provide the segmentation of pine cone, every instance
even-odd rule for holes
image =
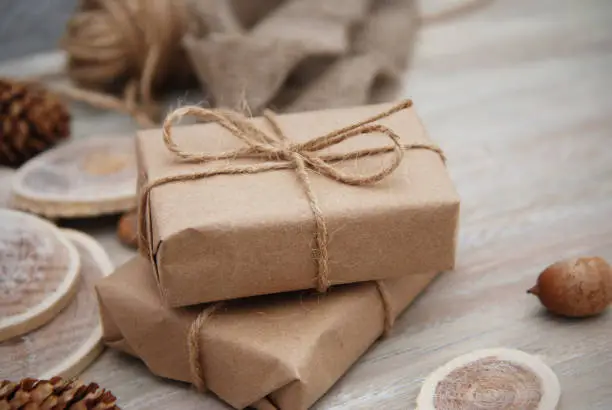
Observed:
[[[27,378],[22,380],[18,383],[14,383],[7,380],[0,382],[0,410],[117,410],[121,410],[115,404],[116,399],[109,391],[99,388],[98,384],[92,383],[85,385],[77,380],[64,380],[58,376],[48,380],[39,380]]]
[[[56,96],[40,87],[5,79],[0,79],[0,165],[15,167],[41,152],[55,145],[58,141],[67,137],[70,131],[70,116],[66,107]]]

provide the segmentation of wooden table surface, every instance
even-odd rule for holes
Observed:
[[[447,151],[449,169],[462,197],[461,228],[457,269],[441,276],[397,322],[392,336],[373,347],[314,407],[318,409],[412,409],[423,378],[441,364],[470,350],[500,346],[517,348],[543,357],[559,376],[563,390],[561,410],[612,410],[612,311],[590,320],[562,320],[544,313],[535,298],[524,293],[542,268],[558,259],[580,255],[599,255],[612,261],[612,3],[608,0],[498,0],[482,10],[454,21],[423,28],[412,69],[407,76],[405,95],[413,98],[433,138]],[[214,410],[227,408],[213,397],[199,395],[183,384],[164,381],[149,374],[142,363],[109,350],[82,375],[84,379],[97,381],[117,394],[123,409],[173,408]],[[77,107],[76,135],[86,135],[92,131],[132,131],[134,126],[126,119]],[[114,240],[111,219],[104,224],[79,223],[75,225],[99,237],[117,264],[131,255]],[[13,75],[37,71],[58,56],[41,56],[1,66],[0,74]]]

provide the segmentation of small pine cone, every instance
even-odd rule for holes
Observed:
[[[53,94],[38,86],[0,78],[0,165],[15,167],[19,166],[32,157],[53,146],[60,140],[68,137],[70,130],[70,115],[65,105]]]
[[[100,388],[97,384],[93,383],[86,385],[77,380],[64,380],[58,376],[48,380],[38,380],[27,378],[15,383],[7,380],[0,382],[0,410],[120,410],[115,403],[116,399],[110,392]]]

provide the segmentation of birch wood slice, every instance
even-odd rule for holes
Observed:
[[[456,358],[439,368],[427,378],[417,399],[417,410],[468,410],[485,409],[508,410],[553,410],[557,408],[561,393],[559,381],[554,372],[539,358],[518,350],[501,348],[480,350]]]
[[[133,139],[126,137],[111,137],[105,136],[73,140],[46,152],[30,160],[19,169],[13,180],[13,207],[53,218],[68,218],[89,217],[126,211],[135,207],[137,172]]]
[[[34,331],[7,341],[0,343],[0,379],[18,380],[24,377],[48,378],[57,375],[67,378],[76,376],[92,363],[103,350],[101,339],[102,333],[94,287],[95,282],[112,271],[113,267],[108,256],[95,239],[77,231],[63,230],[64,234],[73,242],[79,253],[82,262],[77,294],[70,304],[56,317],[50,322]]]
[[[80,263],[78,254],[73,244],[66,239],[59,229],[47,221],[25,213],[0,208],[0,341],[25,333],[42,325],[50,320],[66,306],[75,293]]]

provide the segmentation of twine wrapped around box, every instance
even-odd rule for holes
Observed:
[[[226,109],[180,108],[168,117],[162,130],[139,131],[136,140],[140,174],[139,183],[141,252],[150,258],[164,302],[175,307],[266,294],[313,288],[324,291],[329,285],[381,279],[413,273],[453,268],[454,260],[459,199],[447,172],[442,152],[429,138],[410,101],[368,106],[249,118]],[[175,127],[172,122],[186,115],[193,115],[209,123]],[[381,144],[381,136],[391,142]]]
[[[237,112],[220,109],[206,109],[198,107],[182,107],[169,114],[164,122],[163,131],[164,142],[168,150],[181,160],[198,163],[225,160],[229,162],[216,168],[185,174],[160,178],[149,182],[140,193],[139,212],[139,227],[140,251],[151,258],[154,253],[149,235],[145,232],[148,202],[151,191],[156,187],[170,183],[182,182],[208,178],[219,175],[241,175],[289,169],[294,169],[307,197],[315,222],[315,233],[313,255],[317,265],[316,282],[318,291],[325,292],[330,285],[329,274],[328,228],[317,198],[312,188],[307,170],[311,170],[341,183],[356,186],[370,185],[380,181],[395,171],[403,159],[405,150],[422,149],[433,151],[446,161],[442,150],[433,143],[402,144],[400,137],[390,128],[375,122],[412,106],[412,101],[406,100],[378,114],[301,143],[292,142],[282,130],[271,111],[264,112],[264,117],[273,133],[269,134],[249,122],[247,118]],[[173,140],[171,130],[174,122],[185,116],[193,116],[204,121],[214,121],[244,143],[244,147],[220,153],[194,152],[183,151]],[[325,149],[357,136],[381,134],[391,139],[392,145],[331,155],[319,153]],[[349,174],[335,168],[333,163],[365,157],[379,155],[393,152],[392,163],[382,165],[376,172],[369,174]],[[263,162],[245,166],[232,164],[236,159],[243,158],[256,159]]]

